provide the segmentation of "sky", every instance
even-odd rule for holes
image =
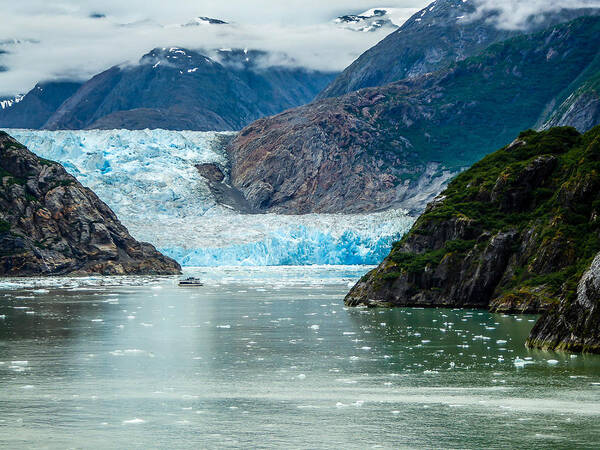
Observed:
[[[341,71],[362,53],[385,37],[392,30],[388,28],[373,33],[362,33],[342,29],[331,22],[340,15],[360,13],[375,7],[393,7],[401,22],[434,0],[271,0],[0,0],[1,21],[0,34],[0,49],[8,52],[0,55],[0,65],[10,69],[0,73],[0,97],[28,92],[38,81],[57,79],[73,79],[84,80],[114,65],[135,62],[152,48],[177,46],[194,49],[245,48],[268,50],[277,55],[288,55],[283,61],[319,70]],[[539,11],[567,6],[575,7],[592,3],[598,4],[600,0],[466,0],[477,2],[481,12],[496,8],[498,27],[519,28],[528,16]],[[206,25],[197,27],[180,27],[199,16],[209,16],[230,22],[227,26]],[[95,19],[91,15],[103,15]]]
[[[194,49],[243,48],[257,48],[286,54],[299,65],[321,70],[341,71],[363,52],[377,43],[393,30],[388,28],[379,32],[361,33],[341,29],[331,22],[342,14],[359,13],[382,5],[376,1],[352,0],[151,0],[22,0],[0,0],[1,20],[0,41],[19,40],[18,44],[5,44],[0,48],[10,52],[0,56],[0,65],[6,66],[11,70],[0,73],[0,97],[26,92],[41,80],[69,78],[86,79],[114,65],[136,61],[152,48],[176,46]],[[426,4],[428,0],[393,0],[385,2],[385,6],[399,8],[399,14],[406,19]],[[230,26],[177,27],[199,16],[213,17],[229,22]],[[103,18],[91,18],[91,14],[102,14]]]

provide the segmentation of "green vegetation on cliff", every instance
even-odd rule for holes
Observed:
[[[597,43],[600,32],[600,17],[583,17],[534,34],[519,36],[493,45],[481,52],[433,73],[379,87],[363,89],[337,98],[326,99],[258,121],[243,130],[228,147],[232,162],[232,183],[244,194],[254,209],[293,213],[322,212],[358,212],[391,207],[415,208],[415,199],[440,190],[447,179],[443,174],[458,173],[512,140],[521,130],[542,127],[557,108],[562,111],[555,116],[564,125],[575,125],[582,133],[596,124],[596,98],[590,84],[600,71],[600,48]]]
[[[532,131],[522,133],[517,141],[509,147],[488,156],[460,175],[448,186],[441,204],[422,215],[410,233],[427,235],[436,223],[454,219],[468,220],[470,228],[480,230],[490,236],[513,230],[522,233],[534,232],[534,246],[541,250],[553,250],[553,256],[559,257],[556,265],[540,270],[545,262],[539,260],[540,254],[535,251],[513,268],[513,274],[498,287],[497,294],[507,294],[522,287],[543,286],[550,296],[558,298],[564,295],[574,296],[576,283],[600,249],[600,222],[597,217],[600,209],[600,126],[582,136],[574,129],[566,127],[539,133]],[[431,250],[422,254],[406,253],[402,252],[402,241],[391,253],[389,259],[402,269],[414,272],[439,263],[448,253],[466,253],[475,247],[477,240],[461,241],[447,241],[443,248]],[[519,245],[515,245],[515,252],[519,251]]]
[[[525,131],[510,145],[486,157],[453,180],[448,187],[427,209],[404,238],[395,244],[390,254],[379,267],[364,277],[346,297],[348,305],[445,306],[484,307],[493,310],[539,312],[556,309],[558,302],[563,309],[577,299],[580,280],[600,251],[600,125],[581,136],[574,128],[560,127],[541,132]]]

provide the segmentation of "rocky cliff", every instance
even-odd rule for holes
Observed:
[[[336,98],[329,98],[258,121],[243,129],[228,148],[232,162],[232,183],[245,195],[253,209],[288,213],[369,211],[392,207],[417,208],[435,196],[451,176],[508,142],[523,129],[533,127],[564,101],[575,81],[595,67],[600,54],[596,37],[600,32],[600,17],[586,17],[538,33],[514,38],[491,46],[480,54],[457,63],[445,70],[380,87],[364,89]]]
[[[552,112],[547,120],[541,128],[546,129],[558,126],[572,126],[583,132],[600,123],[600,61],[597,61],[596,66],[589,77],[582,80],[578,80],[578,84],[572,89],[567,90],[570,93],[563,103]]]
[[[180,274],[180,266],[174,261],[160,254],[152,245],[135,241],[108,206],[90,190],[84,187],[57,163],[39,158],[4,132],[0,132],[0,276],[26,276],[94,273],[108,275],[135,274]]]
[[[598,320],[598,259],[592,263],[600,249],[600,126],[583,135],[572,128],[555,128],[543,132],[525,131],[509,146],[488,156],[454,179],[440,196],[430,204],[411,230],[394,248],[381,265],[361,279],[345,298],[348,306],[408,306],[488,308],[494,311],[515,312],[548,312],[532,332],[530,345],[600,351]]]
[[[478,2],[474,0],[437,0],[418,12],[403,24],[401,28],[364,53],[328,86],[317,98],[335,97],[366,87],[380,86],[407,78],[415,77],[439,70],[465,58],[477,54],[490,45],[517,35],[538,31],[553,25],[569,21],[584,15],[600,14],[600,9],[585,8],[579,9],[570,8],[554,10],[544,13],[533,14],[521,27],[501,28],[496,22],[497,11],[490,9],[478,11]]]
[[[600,353],[600,253],[594,259],[589,269],[581,279],[577,288],[577,295],[574,300],[566,299],[561,302],[559,306],[541,318],[534,327],[527,342],[527,346],[548,349],[555,349],[580,352]]]

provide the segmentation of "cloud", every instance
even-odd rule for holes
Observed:
[[[0,96],[26,92],[38,81],[56,79],[85,79],[116,64],[136,62],[141,56],[154,47],[179,46],[193,49],[246,48],[266,50],[278,55],[289,55],[279,61],[289,65],[291,60],[298,65],[321,70],[341,71],[364,51],[374,45],[388,33],[389,29],[371,33],[358,33],[336,27],[330,21],[341,14],[358,13],[381,5],[374,1],[310,0],[201,0],[126,0],[29,0],[22,2],[11,0],[0,0],[3,22],[0,32],[0,41],[17,40],[17,42],[0,46],[9,53],[1,55],[0,64],[9,67],[9,71],[0,73]],[[386,7],[403,8],[407,18],[414,12],[427,4],[430,0],[385,0]],[[226,20],[230,25],[203,25],[195,27],[178,27],[198,16],[207,16]]]
[[[562,9],[574,9],[592,7],[600,7],[600,0],[474,0],[478,10],[471,18],[475,19],[493,14],[488,21],[493,23],[498,27],[503,29],[514,30],[526,29],[533,19],[539,18],[548,13],[556,12]]]

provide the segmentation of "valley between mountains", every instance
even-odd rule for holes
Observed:
[[[4,134],[2,152],[2,274],[10,275],[85,273],[177,273],[180,265],[382,264],[354,287],[346,299],[346,305],[472,307],[545,314],[527,342],[533,346],[593,352],[599,351],[595,259],[600,250],[596,222],[596,126],[600,121],[600,16],[596,8],[556,8],[514,29],[502,28],[493,12],[484,13],[473,1],[437,0],[397,28],[384,9],[338,19],[351,32],[389,27],[391,34],[339,74],[295,65],[270,65],[271,53],[260,49],[221,49],[153,48],[135,63],[111,67],[88,80],[43,80],[26,95],[2,103],[0,125],[21,143]],[[227,21],[201,18],[205,26],[226,26]],[[139,243],[128,232],[155,245]]]

